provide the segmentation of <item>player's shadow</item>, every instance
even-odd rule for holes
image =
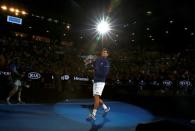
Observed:
[[[83,108],[87,108],[85,109],[92,110],[93,108],[93,104],[86,104],[84,105],[84,104],[80,106]]]
[[[109,123],[109,119],[106,118],[107,114],[108,113],[104,113],[102,114],[103,120],[101,123],[95,123],[97,122],[93,120],[89,121],[91,123],[91,127],[89,131],[97,131],[104,127],[104,126],[108,121]],[[85,105],[81,105],[82,108],[85,108],[89,110],[90,112],[93,108],[93,104],[89,104],[91,105],[87,104]]]
[[[109,123],[109,119],[108,119],[105,117],[104,117],[102,122],[97,124],[96,125],[96,121],[91,121],[91,127],[89,131],[97,131],[104,127],[104,126],[108,121]]]

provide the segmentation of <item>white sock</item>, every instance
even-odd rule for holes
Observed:
[[[107,107],[103,102],[102,106],[104,110],[108,108]]]
[[[93,109],[92,113],[95,117],[96,115],[97,109]]]
[[[7,97],[6,100],[9,101],[10,99],[10,97]]]
[[[19,97],[18,101],[21,102],[21,99]]]

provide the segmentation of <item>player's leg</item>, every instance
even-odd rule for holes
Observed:
[[[102,108],[103,108],[105,112],[109,112],[110,111],[110,107],[109,107],[105,104],[101,98],[99,98],[99,101],[102,106]]]
[[[10,99],[14,94],[15,96],[15,94],[18,90],[18,86],[15,86],[9,93],[7,98],[6,99],[7,103],[10,104],[11,104]]]
[[[102,99],[100,97],[99,100],[101,106],[102,104],[102,107],[106,113],[107,112],[110,110],[110,107],[106,106],[106,105]],[[103,91],[105,86],[105,82],[101,82],[100,84],[101,84],[100,88],[101,87],[100,89],[101,95]]]
[[[102,94],[105,84],[104,82],[98,82],[93,84],[93,89],[94,103],[93,111],[92,112],[89,116],[91,118],[95,120],[96,113],[100,105],[100,104],[104,105],[104,108],[107,109],[107,108],[103,102],[100,98],[100,97]]]
[[[21,100],[22,87],[21,86],[18,90],[18,102],[21,104],[25,103]]]
[[[91,119],[95,120],[96,113],[98,109],[100,102],[99,100],[102,92],[102,87],[100,83],[98,81],[97,83],[93,83],[93,92],[94,106],[92,111],[93,112],[89,114],[88,118]]]
[[[89,114],[88,118],[91,119],[95,120],[96,118],[96,113],[98,109],[100,101],[99,103],[99,99],[100,99],[98,95],[94,95],[94,104],[93,108],[92,113]]]
[[[96,115],[96,113],[99,107],[100,103],[100,96],[98,95],[94,95],[94,105],[92,113],[95,117]]]

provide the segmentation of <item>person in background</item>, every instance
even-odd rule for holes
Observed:
[[[24,103],[21,99],[22,85],[23,87],[22,83],[22,79],[23,81],[25,77],[25,72],[22,72],[22,71],[18,64],[18,60],[17,59],[13,62],[11,62],[10,67],[12,79],[12,87],[13,87],[11,91],[9,93],[7,98],[6,99],[7,104],[11,104],[10,100],[12,96],[14,96],[17,92],[18,94],[17,99],[19,104],[23,104]],[[28,88],[30,86],[28,85],[24,85]],[[20,72],[22,73],[19,73]]]

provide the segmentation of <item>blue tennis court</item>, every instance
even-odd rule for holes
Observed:
[[[97,116],[96,121],[87,121],[86,119],[91,110],[92,104],[92,100],[68,100],[70,101],[61,102],[53,104],[14,104],[10,105],[4,104],[0,104],[0,130],[3,131],[44,131],[42,130],[49,131],[77,131],[75,130],[84,131],[94,131],[98,130],[105,131],[124,131],[135,130],[135,128],[138,124],[143,123],[152,122],[158,119],[150,112],[140,107],[122,102],[114,101],[105,101],[111,108],[110,112],[103,118],[103,110],[99,109]]]

